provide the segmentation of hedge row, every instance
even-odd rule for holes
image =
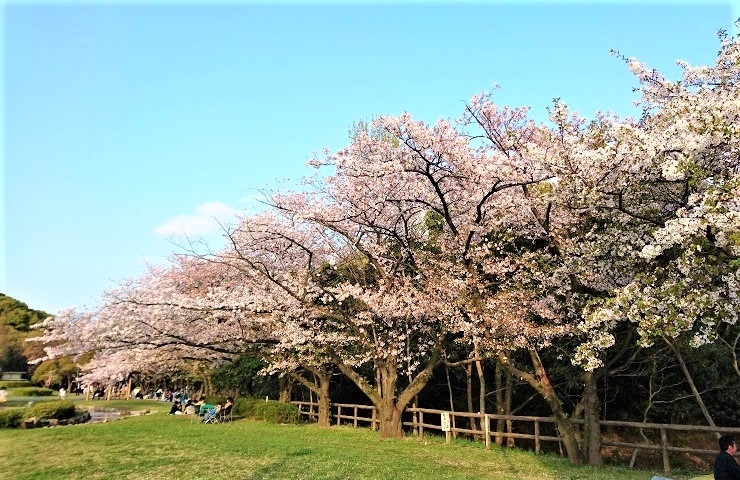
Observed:
[[[28,387],[32,387],[35,385],[29,381],[25,380],[4,380],[0,382],[0,387],[13,388]]]
[[[20,425],[24,418],[25,414],[25,408],[7,408],[0,411],[0,428],[16,428]]]
[[[14,388],[12,394],[17,397],[34,397],[51,396],[56,394],[55,391],[47,388],[33,387],[26,387],[22,388]]]
[[[71,418],[75,415],[75,406],[72,401],[64,400],[65,401],[58,400],[54,401],[50,401],[40,402],[26,408],[26,418],[32,418],[34,417],[39,420],[46,419],[56,419],[60,420],[64,419]]]
[[[238,417],[243,417],[277,423],[290,423],[295,424],[299,423],[299,410],[297,406],[292,404],[273,401],[267,401],[260,399],[247,397],[236,399],[233,409],[233,414]]]
[[[75,406],[73,402],[69,401],[58,401],[40,402],[25,408],[7,408],[0,411],[0,428],[17,428],[24,421],[33,418],[39,420],[47,420],[51,419],[64,420],[75,416]]]

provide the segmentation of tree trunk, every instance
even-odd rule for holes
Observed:
[[[402,429],[402,420],[403,408],[400,408],[395,398],[391,397],[385,397],[379,408],[380,425],[379,432],[381,438],[401,438],[405,435]]]
[[[473,404],[472,381],[472,366],[469,362],[465,367],[466,375],[466,391],[467,411],[471,414],[475,413]],[[478,429],[474,418],[470,417],[470,428],[474,430],[474,429]]]
[[[708,423],[710,427],[716,427],[716,426],[694,382],[693,378],[681,353],[679,347],[667,338],[664,336],[664,340],[673,352],[679,364],[694,397],[699,407]],[[717,432],[717,437],[720,437]]]
[[[505,385],[504,408],[504,415],[512,415],[513,378],[512,375],[505,371],[506,379]],[[506,423],[507,432],[512,434],[513,430],[513,424],[512,420],[508,420],[504,423]],[[511,448],[514,444],[515,439],[512,437],[507,437],[507,446]]]
[[[511,375],[515,375],[525,381],[538,392],[551,409],[569,460],[572,464],[582,464],[583,460],[577,439],[577,429],[564,410],[561,402],[550,381],[545,368],[541,361],[538,352],[534,349],[529,349],[529,353],[534,373],[521,370],[514,366],[503,352],[498,352],[499,359]]]
[[[318,381],[310,381],[298,373],[294,372],[290,373],[290,377],[306,387],[317,396],[318,410],[318,426],[326,428],[330,426],[330,382],[333,371],[331,368],[324,367],[320,368],[309,367],[305,367],[306,370],[313,374]]]
[[[478,376],[479,384],[479,413],[484,414],[486,413],[486,385],[482,363],[480,360],[476,360],[476,368]]]
[[[479,413],[484,414],[486,413],[486,398],[485,400],[486,386],[482,364],[480,360],[475,360],[476,368],[478,376],[479,384]],[[484,428],[484,419],[481,418],[476,429],[480,430],[483,434]]]
[[[204,394],[205,396],[209,396],[213,394],[213,389],[211,380],[210,375],[204,373],[203,377],[203,386]]]
[[[448,391],[449,396],[450,408],[449,406],[451,412],[455,412],[453,397],[453,393],[451,383],[449,371],[449,367],[445,363],[445,369]]]
[[[129,399],[131,398],[131,394],[132,378],[129,376],[127,383],[127,389],[125,398]]]
[[[409,384],[413,381],[413,377],[410,366],[407,362],[407,379]],[[412,421],[415,425],[419,425],[419,416],[418,412],[414,412]],[[406,355],[407,359],[411,358],[410,342],[406,342]],[[418,395],[415,395],[413,401],[412,408],[418,408]],[[406,333],[407,337],[411,337],[411,333],[409,330],[408,320],[405,325],[406,327]],[[421,431],[422,431],[420,426],[417,426],[416,433],[418,437]]]
[[[378,406],[379,411],[380,423],[379,433],[381,438],[400,438],[404,436],[401,421],[402,414],[406,404],[400,405],[395,394],[397,387],[398,375],[394,364],[389,362],[382,365],[385,368],[379,368],[381,391],[384,393]]]
[[[601,435],[599,421],[599,404],[597,384],[594,372],[584,372],[584,419],[583,458],[587,460],[589,465],[594,466],[599,466],[603,464],[601,453]]]
[[[504,402],[503,381],[503,377],[505,370],[503,366],[500,362],[497,361],[495,375],[495,388],[496,412],[499,416],[504,414]],[[495,436],[495,443],[500,446],[502,443],[502,436],[499,434],[503,432],[504,424],[503,419],[498,418],[496,424],[496,431],[498,435]]]
[[[433,370],[441,356],[441,345],[445,338],[442,337],[428,360],[426,365],[406,388],[398,393],[398,359],[394,357],[374,358],[377,385],[374,386],[350,366],[344,363],[338,355],[333,358],[335,365],[366,394],[378,411],[380,426],[379,430],[381,438],[402,438],[404,434],[402,427],[402,415],[406,407],[413,399],[427,384],[432,376]]]
[[[484,414],[486,413],[486,402],[485,398],[486,388],[486,384],[484,376],[484,372],[482,363],[480,359],[480,355],[477,337],[474,341],[474,354],[476,370],[479,382],[479,413]]]
[[[279,401],[285,403],[290,402],[294,383],[293,379],[290,376],[284,375],[279,377]]]
[[[330,413],[330,394],[329,392],[330,382],[328,378],[321,378],[319,384],[319,393],[317,394],[318,408],[318,426],[324,428],[328,428],[331,422]]]

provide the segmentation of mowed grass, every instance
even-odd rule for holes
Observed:
[[[656,472],[638,471],[608,466],[599,468],[571,465],[563,458],[495,447],[487,451],[480,442],[457,441],[447,446],[442,438],[382,440],[377,433],[366,428],[336,427],[321,429],[312,424],[296,425],[280,425],[248,420],[212,425],[197,424],[188,416],[167,416],[167,404],[152,402],[94,402],[100,406],[117,406],[128,409],[147,408],[158,409],[157,413],[104,423],[26,430],[0,430],[0,455],[3,480],[86,479],[289,479],[414,480],[453,479],[538,479],[648,480]],[[674,479],[688,478],[674,475]]]

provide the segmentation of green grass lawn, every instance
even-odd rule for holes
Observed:
[[[189,416],[167,416],[168,403],[140,401],[83,402],[88,405],[136,410],[148,409],[157,410],[154,414],[103,423],[28,430],[0,430],[0,455],[2,480],[19,479],[168,479],[187,480],[210,479],[300,479],[403,480],[466,479],[531,479],[648,480],[655,472],[612,467],[595,468],[571,465],[563,458],[552,456],[536,456],[532,453],[495,447],[487,451],[480,442],[457,441],[447,446],[441,438],[390,440],[381,440],[377,433],[365,428],[337,427],[322,430],[314,425],[278,425],[241,419],[227,424],[206,425],[193,422]],[[670,478],[683,479],[688,477],[674,474]]]

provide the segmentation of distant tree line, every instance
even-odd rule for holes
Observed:
[[[40,323],[50,315],[42,311],[30,309],[25,303],[0,293],[0,371],[26,372],[28,368],[28,359],[37,357],[44,352],[38,345],[25,342],[25,339],[34,334],[31,329],[32,326]]]

